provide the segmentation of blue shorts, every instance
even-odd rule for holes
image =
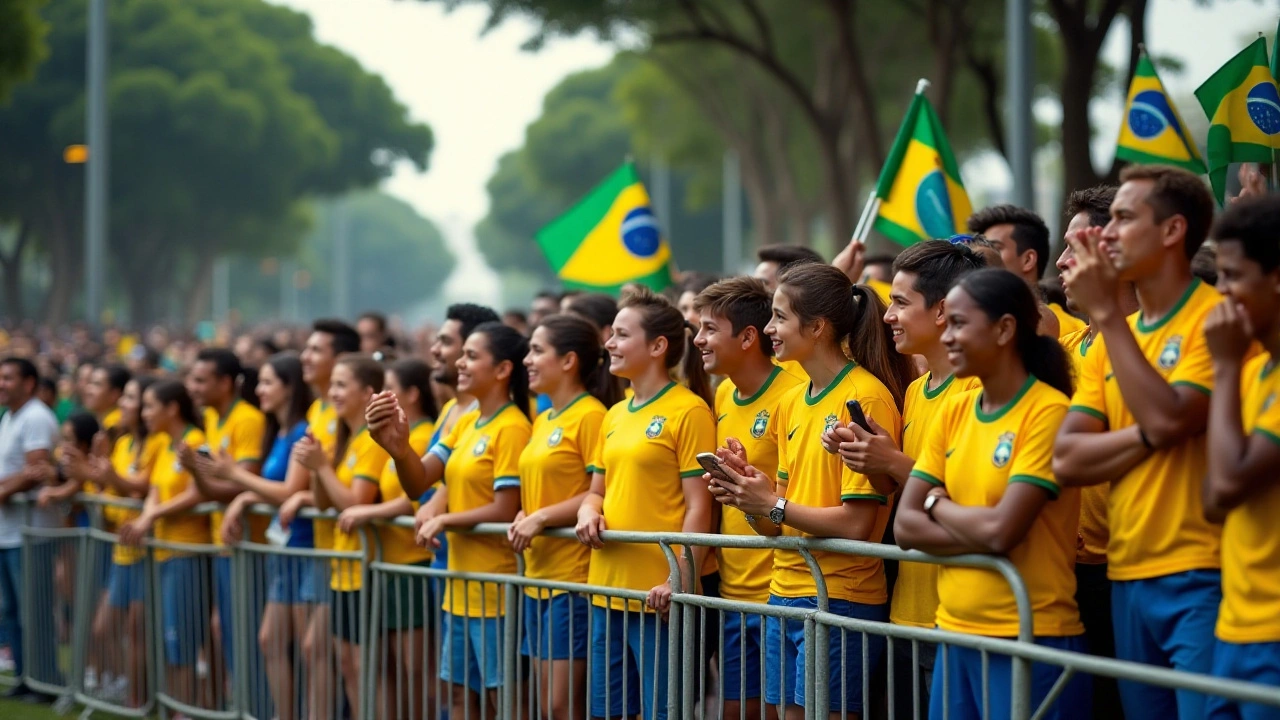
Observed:
[[[160,563],[161,599],[165,658],[168,665],[185,666],[194,664],[199,650],[207,640],[209,619],[207,597],[208,583],[204,565],[204,558],[188,556],[170,558]]]
[[[523,636],[521,651],[523,655],[546,660],[574,660],[587,661],[590,602],[584,596],[574,593],[563,593],[550,598],[538,599],[524,595]]]
[[[112,564],[107,585],[107,597],[109,606],[116,609],[128,609],[133,603],[143,603],[147,564],[144,561],[126,565]]]
[[[1206,674],[1211,671],[1216,640],[1214,634],[1221,597],[1221,575],[1219,570],[1196,570],[1149,579],[1112,582],[1113,623],[1117,658],[1184,671]],[[1204,717],[1207,696],[1187,690],[1176,691],[1135,682],[1120,680],[1119,685],[1122,704],[1126,717],[1155,717],[1185,720],[1197,720]]]
[[[951,720],[980,720],[983,716],[983,681],[982,658],[980,650],[951,646],[939,646],[934,666],[929,708],[929,718],[947,717]],[[1090,717],[1092,713],[1092,678],[1085,674],[1077,672],[1069,681],[1058,699],[1045,715],[1046,720],[1069,720]],[[987,698],[990,704],[990,720],[1005,720],[1011,717],[1011,657],[989,653]],[[1038,663],[1031,663],[1031,708],[1038,708],[1062,673],[1062,668]],[[1070,637],[1036,637],[1035,642],[1039,646],[1081,653],[1088,651],[1084,634]],[[1161,717],[1153,715],[1140,715],[1136,717]],[[944,681],[947,691],[944,696]]]
[[[784,639],[782,618],[766,617],[766,666],[769,670],[765,695],[768,705],[782,705],[785,697],[787,705],[805,706],[804,669],[805,640],[803,622],[796,620],[787,621]],[[830,712],[861,713],[863,704],[862,691],[862,635],[853,632],[841,633],[839,629],[831,628],[829,636],[829,654],[828,677]],[[830,599],[828,612],[845,617],[883,622],[888,620],[887,605],[870,605]],[[817,610],[817,597],[784,598],[771,595],[767,604],[773,606]],[[871,668],[878,666],[885,652],[886,641],[883,636],[868,635],[867,640],[868,661]]]
[[[1274,642],[1246,643],[1238,644],[1219,640],[1215,644],[1212,671],[1213,676],[1263,684],[1272,687],[1280,687],[1280,643]],[[1212,720],[1280,720],[1280,707],[1266,706],[1254,703],[1242,703],[1215,696],[1209,696],[1206,703],[1206,717]]]
[[[721,683],[724,700],[743,700],[760,697],[763,684],[761,655],[764,639],[763,633],[764,619],[761,615],[726,612],[723,616],[723,637]]]
[[[328,562],[327,560],[317,561],[305,557],[282,555],[267,555],[266,566],[268,578],[268,602],[274,604],[295,605],[316,603],[318,599],[316,588],[320,581],[317,577],[320,571],[319,562]]]
[[[668,624],[653,613],[629,612],[592,606],[590,675],[591,693],[591,712],[594,717],[614,717],[643,715],[644,720],[659,720],[667,718],[668,674]]]
[[[441,650],[440,679],[446,682],[466,687],[473,691],[501,687],[503,679],[503,667],[502,648],[503,618],[471,618],[444,613],[442,621],[444,634]]]

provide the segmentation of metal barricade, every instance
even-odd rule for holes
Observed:
[[[122,717],[147,717],[154,710],[154,698],[150,690],[156,683],[150,650],[151,631],[147,619],[157,615],[157,594],[151,584],[150,555],[145,548],[124,546],[104,515],[113,510],[136,511],[142,507],[142,501],[86,495],[79,500],[90,508],[91,525],[85,535],[86,556],[106,567],[102,574],[82,572],[78,579],[78,596],[86,611],[86,622],[77,624],[73,646],[74,663],[78,679],[72,698],[89,713],[95,711]]]

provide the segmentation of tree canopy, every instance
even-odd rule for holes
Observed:
[[[112,278],[135,323],[148,321],[176,303],[191,319],[206,307],[213,258],[230,254],[262,257],[294,253],[307,229],[297,203],[314,196],[334,195],[376,183],[404,159],[425,170],[434,139],[428,126],[414,122],[383,80],[340,51],[317,42],[308,16],[258,0],[114,0],[110,5],[111,226],[108,252]],[[11,105],[0,110],[0,135],[13,141],[0,144],[0,219],[13,222],[53,271],[44,316],[50,323],[66,320],[83,268],[80,241],[83,168],[61,164],[62,147],[83,140],[85,0],[51,0],[43,12],[50,25],[50,56],[31,82],[15,88]],[[23,248],[5,258],[6,270],[22,260]]]
[[[48,29],[38,10],[45,0],[0,0],[0,105],[5,103],[14,84],[29,78],[47,52],[44,39]]]

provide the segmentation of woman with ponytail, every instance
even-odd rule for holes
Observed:
[[[963,276],[945,297],[947,328],[942,337],[957,377],[977,377],[982,390],[949,399],[930,426],[926,443],[906,484],[894,529],[900,546],[940,555],[986,553],[1006,556],[1017,568],[1029,591],[1036,644],[1083,653],[1087,651],[1075,597],[1074,565],[1078,532],[1079,490],[1060,486],[1052,472],[1053,441],[1068,409],[1072,383],[1069,360],[1056,340],[1036,333],[1040,317],[1030,288],[1018,277],[1002,269],[985,269]],[[1008,585],[988,570],[944,567],[939,570],[937,624],[940,629],[996,637],[1018,635],[1018,605]],[[987,697],[992,717],[1009,716],[1010,658],[990,658],[991,685],[984,688],[985,663],[977,650],[945,645],[948,680],[941,671],[934,674],[929,717],[972,717],[981,714]],[[1049,711],[1055,717],[1085,717],[1089,714],[1091,687],[1087,677],[1075,677]],[[1032,665],[1032,705],[1040,705],[1059,676],[1053,667]]]
[[[123,543],[138,545],[153,529],[155,540],[206,545],[209,534],[208,516],[191,515],[186,512],[203,500],[190,471],[180,460],[182,447],[199,448],[205,445],[205,435],[190,396],[181,381],[167,380],[153,383],[143,392],[141,414],[149,434],[165,438],[149,476],[150,488],[140,515],[118,530]],[[177,700],[190,704],[197,702],[195,665],[198,652],[207,639],[208,602],[212,593],[208,580],[208,567],[201,557],[164,549],[155,549],[153,558],[159,563],[160,591],[164,645],[165,677]]]
[[[515,551],[525,553],[525,577],[563,582],[587,583],[591,550],[577,541],[539,537],[544,529],[574,526],[579,508],[591,484],[590,464],[594,457],[607,407],[622,397],[603,357],[599,330],[589,321],[570,315],[552,315],[542,320],[533,330],[524,364],[528,368],[531,390],[549,396],[552,406],[534,419],[531,439],[520,457],[522,508],[507,533]],[[528,588],[524,602],[523,653],[537,660],[534,671],[542,703],[537,716],[552,720],[587,717],[585,703],[569,694],[572,687],[582,687],[586,677],[589,601],[581,594]]]
[[[667,613],[671,595],[670,572],[664,554],[657,546],[602,542],[600,533],[605,530],[707,533],[711,526],[711,503],[696,455],[715,448],[715,422],[709,407],[710,385],[685,319],[669,301],[643,288],[633,288],[624,296],[607,344],[612,375],[629,380],[635,396],[610,408],[603,422],[591,486],[578,512],[577,537],[595,550],[590,560],[589,583],[648,592],[647,602],[595,597],[591,633],[591,713],[595,717],[640,715],[647,720],[667,717],[667,626],[657,615]],[[678,553],[683,588],[690,590],[697,586],[682,552]],[[689,388],[671,380],[671,370],[683,362]],[[615,665],[606,682],[606,668],[626,651],[631,657],[622,661],[627,676]],[[701,568],[707,551],[693,547],[693,568]]]
[[[765,329],[779,362],[797,361],[810,381],[793,389],[779,401],[776,419],[778,431],[778,467],[776,480],[747,465],[749,459],[724,447],[717,453],[729,467],[728,482],[705,477],[718,501],[741,508],[758,534],[843,539],[880,542],[889,518],[888,500],[877,479],[849,469],[823,446],[823,435],[841,423],[851,422],[847,402],[856,401],[867,419],[897,443],[901,433],[900,402],[913,374],[909,359],[894,352],[888,327],[881,321],[885,308],[871,289],[853,285],[839,269],[823,264],[802,264],[783,271],[773,297],[772,318]],[[887,588],[881,560],[831,552],[812,551],[826,580],[830,612],[863,620],[887,621]],[[796,717],[810,699],[805,696],[804,633],[800,625],[766,617],[766,704],[780,706],[780,716]],[[830,643],[830,668],[847,667],[847,674],[835,673],[814,682],[828,682],[831,713],[863,713],[862,678],[878,664],[885,646],[882,638],[867,636],[867,666],[862,666],[863,649],[850,633],[843,642]],[[818,591],[805,559],[792,550],[775,551],[769,605],[815,609],[819,604]]]
[[[441,478],[447,488],[447,511],[424,520],[417,530],[417,544],[439,549],[438,534],[448,531],[448,570],[471,573],[516,573],[516,563],[506,538],[458,533],[484,522],[510,523],[519,512],[521,488],[518,460],[530,437],[528,373],[523,363],[529,343],[519,332],[498,322],[485,322],[467,336],[458,363],[458,392],[475,398],[479,409],[462,416],[449,432],[422,457],[411,447],[408,416],[393,393],[375,395],[365,413],[375,440],[390,453],[407,496],[418,497]],[[493,583],[449,579],[443,603],[444,627],[439,677],[451,686],[450,717],[485,717],[497,707],[497,688],[503,684],[501,643],[505,606],[500,587]]]

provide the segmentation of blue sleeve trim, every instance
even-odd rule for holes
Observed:
[[[495,478],[493,484],[493,490],[499,490],[515,488],[517,489],[521,486],[519,476],[504,476]]]
[[[451,449],[442,443],[437,443],[429,449],[429,454],[434,456],[441,460],[442,464],[447,464],[452,453],[452,449]]]

